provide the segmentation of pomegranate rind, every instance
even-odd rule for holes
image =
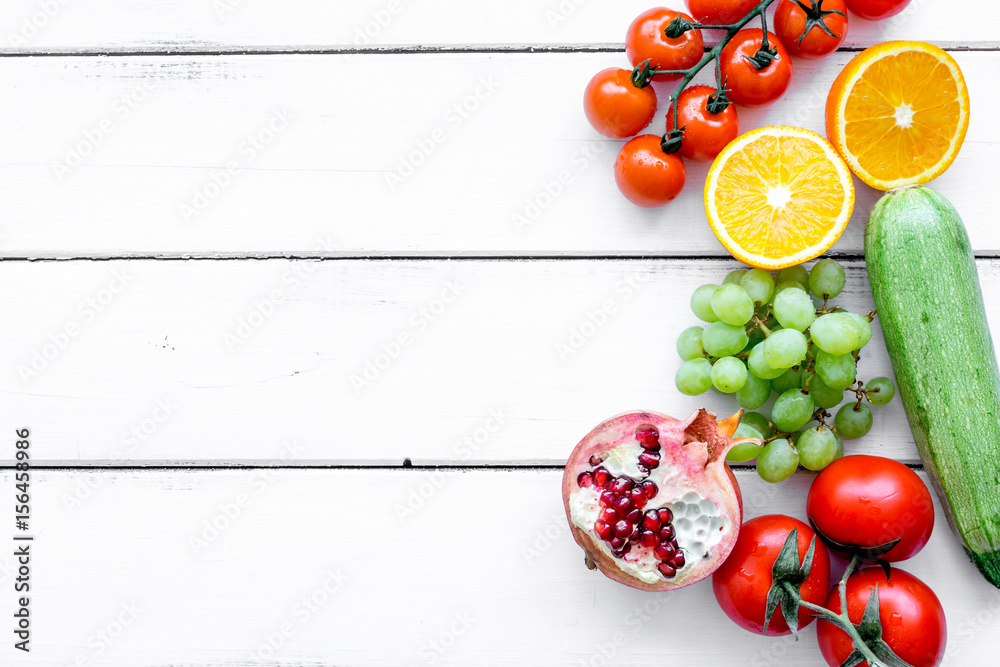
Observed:
[[[716,421],[716,416],[701,408],[685,420],[679,420],[665,414],[649,411],[624,413],[604,421],[587,434],[575,447],[568,460],[564,473],[562,487],[565,513],[574,539],[585,552],[588,567],[594,567],[607,577],[622,584],[641,590],[653,592],[672,590],[692,584],[709,576],[724,562],[736,543],[743,515],[742,496],[738,482],[725,461],[725,454],[732,447],[748,439],[733,440],[729,437],[735,428],[731,422],[738,422],[741,412],[720,423]],[[649,478],[658,483],[668,473],[685,477],[701,496],[711,499],[730,520],[728,531],[714,547],[710,558],[695,562],[677,572],[677,576],[652,583],[643,581],[624,571],[601,544],[598,537],[573,523],[569,500],[580,488],[577,481],[579,473],[590,468],[589,457],[634,440],[636,429],[645,425],[653,426],[659,431],[663,462]]]

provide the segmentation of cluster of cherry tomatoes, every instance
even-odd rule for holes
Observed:
[[[615,163],[615,179],[622,194],[632,202],[643,207],[661,206],[678,196],[684,185],[686,172],[683,160],[712,161],[740,132],[736,106],[763,107],[783,96],[792,77],[792,57],[819,58],[834,52],[845,39],[848,27],[848,9],[865,19],[882,19],[900,12],[910,0],[688,0],[689,14],[661,7],[642,12],[629,26],[626,36],[626,53],[634,69],[608,68],[598,73],[589,81],[584,94],[584,110],[592,126],[604,136],[621,139],[633,137],[621,150]],[[667,114],[665,134],[639,134],[652,122],[657,110],[657,97],[651,81],[677,83]],[[716,64],[716,86],[688,85],[696,74],[714,60]],[[726,30],[720,42],[706,52],[702,29]],[[773,32],[766,30],[766,10],[774,1]],[[744,28],[755,17],[762,16],[762,27]]]
[[[880,638],[898,658],[913,667],[937,667],[945,655],[947,628],[942,605],[932,590],[918,578],[893,566],[888,577],[888,564],[910,559],[926,545],[934,527],[934,508],[930,491],[916,473],[895,460],[875,456],[855,455],[839,459],[818,474],[809,491],[806,510],[814,529],[793,517],[778,515],[760,516],[743,524],[733,553],[713,575],[713,590],[723,611],[736,623],[752,633],[775,636],[791,633],[782,605],[767,618],[768,605],[773,596],[775,564],[792,530],[796,530],[798,551],[794,567],[804,566],[811,541],[815,540],[810,566],[797,580],[800,600],[840,615],[842,611],[838,586],[830,587],[831,553],[849,561],[856,553],[864,563],[880,559],[886,566],[857,569],[846,578],[847,614],[852,624],[860,624],[874,590],[878,586],[878,615],[881,625]],[[856,649],[849,635],[826,619],[817,626],[819,648],[828,665],[858,664],[847,659]],[[799,607],[796,619],[798,630],[811,623],[815,615],[811,607]]]

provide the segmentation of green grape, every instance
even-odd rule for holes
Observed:
[[[742,351],[747,344],[749,339],[744,328],[740,326],[734,326],[721,322],[714,322],[705,327],[701,339],[701,343],[705,351],[712,357],[721,357],[734,355]]]
[[[818,377],[830,388],[842,391],[854,383],[857,370],[855,361],[851,353],[836,356],[820,350],[816,357],[815,366]]]
[[[793,281],[799,284],[805,290],[809,290],[809,274],[803,265],[797,265],[778,270],[776,281],[779,283],[786,281]]]
[[[743,326],[752,318],[754,311],[754,305],[749,295],[738,284],[728,284],[721,287],[713,293],[710,303],[713,311],[722,322],[736,326]]]
[[[716,361],[711,370],[711,383],[718,391],[728,394],[734,393],[743,387],[747,380],[748,373],[746,365],[738,358],[731,356],[726,356]]]
[[[801,367],[799,366],[787,370],[780,376],[771,382],[771,389],[780,395],[791,388],[799,388],[802,386],[803,372]]]
[[[779,438],[768,443],[758,457],[757,464],[757,471],[761,478],[770,483],[780,482],[790,477],[798,467],[799,461],[799,455],[786,438]]]
[[[754,268],[743,274],[739,284],[746,291],[753,301],[756,306],[768,303],[770,300],[774,291],[775,284],[773,278],[768,272],[758,268]]]
[[[759,378],[752,373],[748,373],[745,383],[736,393],[737,401],[742,408],[749,410],[755,409],[763,405],[767,401],[770,396],[772,383],[768,380]]]
[[[748,442],[738,444],[732,447],[726,455],[726,461],[733,463],[742,463],[756,458],[765,447],[754,443]],[[760,438],[759,434],[749,435],[740,435],[739,427],[733,437],[749,437]],[[746,430],[752,433],[756,433],[751,429]]]
[[[880,376],[872,379],[867,383],[868,399],[872,405],[880,406],[888,404],[894,396],[895,392],[895,386],[889,378]]]
[[[781,329],[771,333],[763,343],[764,359],[771,368],[787,369],[797,364],[805,358],[807,353],[807,341],[803,333],[793,329]]]
[[[712,364],[707,359],[699,358],[687,361],[681,365],[675,376],[675,385],[680,392],[686,395],[693,396],[703,394],[712,386],[711,376],[712,372]]]
[[[707,284],[698,287],[691,296],[690,305],[693,312],[699,319],[711,323],[719,320],[712,309],[711,304],[712,297],[719,288],[719,286],[712,284]]]
[[[860,349],[867,345],[871,338],[872,334],[871,324],[867,318],[859,314],[849,311],[838,311],[851,318],[858,326],[861,334],[861,342],[857,349]]]
[[[834,425],[842,438],[849,439],[859,438],[867,434],[872,428],[873,418],[870,408],[863,403],[848,403],[840,408],[835,417]]]
[[[758,429],[751,425],[741,422],[733,434],[732,439],[753,438],[764,439],[763,435]]]
[[[776,284],[772,298],[772,303],[777,297],[777,295],[789,289],[793,289],[800,290],[804,292],[806,291],[801,284],[795,281],[784,281]]]
[[[809,393],[817,407],[825,409],[831,409],[837,406],[843,401],[844,393],[842,389],[834,389],[830,387],[817,375],[813,375],[809,382],[808,389]]]
[[[766,438],[773,434],[771,427],[768,420],[763,414],[757,412],[749,411],[744,413],[741,419],[741,424],[746,424],[754,429]]]
[[[844,444],[842,439],[839,434],[836,433],[836,431],[833,431],[837,444],[837,452],[834,460],[836,460],[843,457],[844,453]]]
[[[810,334],[813,341],[820,349],[835,356],[843,355],[860,348],[862,336],[859,325],[849,316],[841,312],[835,312],[818,317],[810,328]]]
[[[810,290],[819,298],[824,299],[834,298],[839,295],[845,286],[846,280],[844,269],[840,264],[831,259],[824,259],[819,261],[814,265],[809,273],[808,282]]]
[[[799,331],[805,331],[813,322],[816,318],[815,306],[806,292],[799,289],[785,289],[774,298],[773,313],[782,327]]]
[[[764,344],[759,344],[751,350],[748,360],[748,366],[750,371],[760,379],[771,380],[778,377],[784,373],[785,369],[775,369],[770,366],[765,359],[764,350],[766,343],[766,339]]]
[[[818,425],[802,431],[796,443],[796,447],[801,465],[808,470],[818,471],[823,469],[837,458],[838,447],[835,434],[828,428]]]
[[[676,349],[682,360],[687,361],[696,358],[703,358],[707,356],[702,344],[703,327],[698,326],[692,326],[683,330],[679,335],[676,342]]]
[[[722,285],[731,284],[740,285],[742,277],[748,272],[743,269],[738,269],[730,272],[725,278]]]
[[[811,420],[815,409],[815,405],[810,395],[806,394],[800,389],[789,389],[777,398],[772,409],[772,420],[777,430],[785,432],[794,432],[801,428]]]

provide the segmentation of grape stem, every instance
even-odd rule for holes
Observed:
[[[681,80],[670,96],[671,108],[677,108],[679,95],[705,66],[719,58],[723,49],[743,27],[756,17],[761,16],[763,37],[761,47],[753,57],[748,59],[758,71],[766,69],[777,56],[768,43],[765,10],[776,0],[762,0],[740,20],[730,24],[705,24],[689,21],[678,15],[664,30],[666,37],[675,39],[691,29],[717,29],[726,31],[725,36],[692,67],[681,70],[663,70],[651,69],[649,60],[639,64],[633,69],[632,80],[638,87],[646,87],[657,73],[681,76]],[[678,113],[674,113],[671,129],[662,136],[661,145],[665,153],[673,153],[679,151],[684,128],[678,128]],[[728,108],[729,102],[721,85],[721,63],[716,76],[719,86],[709,109],[710,113],[720,113]]]
[[[755,327],[760,329],[767,337],[772,333],[770,329],[765,325],[764,321],[760,319],[757,315],[754,315],[751,320]]]

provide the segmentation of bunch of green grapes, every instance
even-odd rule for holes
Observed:
[[[871,430],[873,419],[869,405],[883,406],[893,398],[896,389],[890,379],[878,376],[866,384],[856,379],[860,351],[872,337],[871,320],[875,313],[864,316],[828,303],[842,292],[846,282],[844,268],[832,259],[819,260],[808,272],[801,264],[778,271],[776,277],[761,269],[737,270],[727,275],[722,285],[707,284],[696,288],[691,298],[691,309],[707,326],[691,326],[680,333],[676,348],[684,362],[675,376],[676,388],[686,395],[699,395],[711,389],[736,396],[739,405],[750,411],[764,406],[774,392],[777,396],[768,419],[758,412],[745,413],[736,436],[765,439],[765,446],[746,444],[732,449],[727,459],[738,463],[757,458],[757,469],[762,478],[772,483],[786,479],[801,465],[810,470],[820,470],[843,454],[843,439],[860,438]],[[825,421],[838,406],[832,425]],[[852,399],[844,404],[846,391]]]

